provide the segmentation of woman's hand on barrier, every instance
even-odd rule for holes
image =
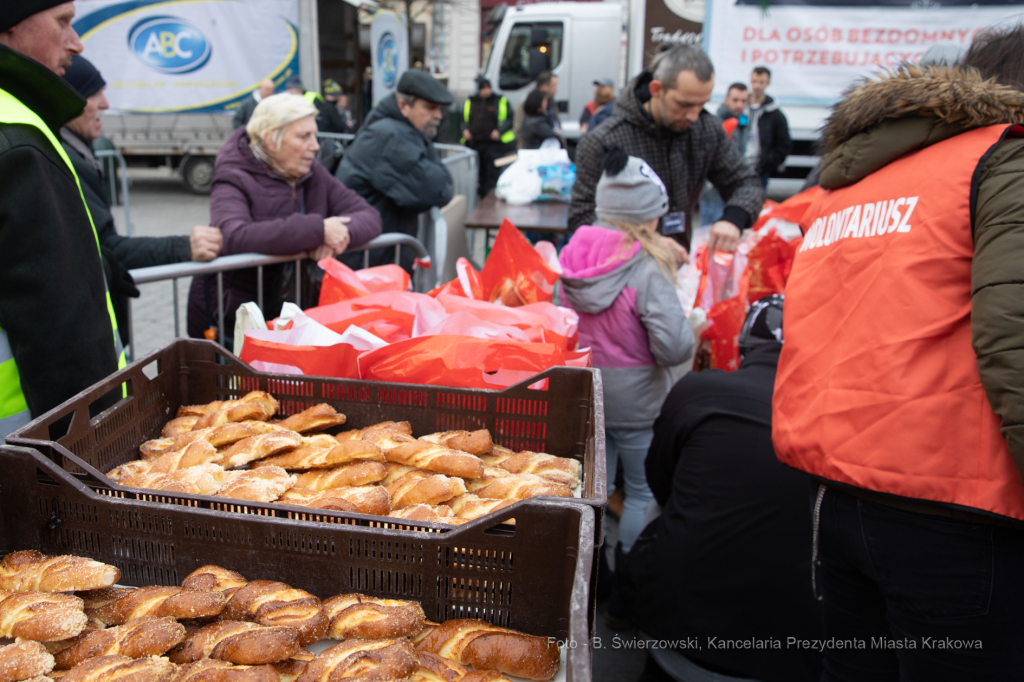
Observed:
[[[335,255],[333,249],[327,245],[323,245],[307,252],[308,257],[314,261],[317,262],[325,258],[331,257]]]
[[[207,262],[216,258],[222,247],[222,234],[220,228],[205,226],[195,226],[190,235],[190,247],[192,260],[198,262]]]
[[[324,246],[331,248],[334,256],[345,252],[350,242],[350,234],[347,225],[352,219],[349,217],[336,217],[328,218],[324,220]]]

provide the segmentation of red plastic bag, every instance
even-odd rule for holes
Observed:
[[[765,201],[763,208],[757,220],[751,228],[756,231],[769,226],[769,222],[782,221],[800,225],[803,217],[813,201],[826,190],[816,185],[791,197],[780,203],[769,200]]]
[[[779,236],[775,228],[768,228],[747,254],[747,268],[749,285],[748,294],[748,301],[752,303],[768,295],[784,293],[785,285],[792,270],[794,259],[804,240],[800,237],[788,242]]]
[[[322,306],[364,296],[373,293],[388,291],[405,291],[409,288],[410,277],[400,266],[392,264],[355,271],[333,257],[323,259],[317,263],[325,273],[322,283],[318,305]]]
[[[358,358],[361,353],[374,346],[360,340],[352,341],[363,346],[359,349],[350,344],[349,340],[325,328],[314,320],[300,314],[292,321],[291,328],[283,331],[253,330],[246,332],[240,358],[261,371],[342,378],[359,378]]]
[[[578,353],[567,358],[563,350],[552,344],[484,340],[462,336],[438,335],[411,339],[363,354],[358,361],[363,380],[385,381],[472,388],[499,389],[518,383],[554,366],[565,365],[569,361],[578,363],[587,360]]]
[[[530,339],[524,331],[514,326],[500,324],[483,320],[468,312],[457,312],[450,315],[433,328],[425,332],[424,336],[445,335],[467,336],[476,338],[529,343]]]
[[[548,264],[544,258],[509,220],[505,219],[501,225],[494,246],[480,274],[483,300],[500,303],[512,307],[544,301],[552,302],[554,286],[559,276]]]
[[[306,310],[305,314],[337,333],[342,333],[350,326],[355,325],[388,342],[400,341],[419,335],[438,324],[446,315],[445,309],[434,299],[424,294],[404,291],[387,291]]]
[[[456,263],[457,278],[428,292],[429,296],[436,297],[442,293],[456,296],[460,296],[479,300],[483,300],[483,295],[481,285],[480,274],[466,258],[460,257]]]
[[[524,331],[531,342],[546,343],[553,343],[564,349],[575,349],[577,337],[578,315],[573,311],[557,307],[550,303],[541,303],[512,308],[484,301],[479,301],[462,297],[442,294],[436,298],[448,313],[467,312],[482,320],[502,325],[514,326]]]
[[[706,311],[706,322],[701,331],[702,342],[695,357],[694,370],[713,368],[733,371],[739,367],[738,337],[746,314],[748,286],[748,277],[744,255],[738,253],[732,254],[716,251],[712,258],[707,252],[702,253],[698,264],[702,272],[697,297],[697,307]]]

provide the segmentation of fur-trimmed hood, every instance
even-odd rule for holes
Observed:
[[[1024,93],[983,78],[976,70],[941,66],[921,67],[908,65],[874,78],[867,79],[853,86],[835,107],[824,127],[822,136],[825,150],[821,176],[821,186],[831,189],[851,184],[907,153],[930,145],[971,129],[1003,123],[1024,122]]]

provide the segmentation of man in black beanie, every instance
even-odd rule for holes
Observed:
[[[110,206],[105,196],[102,166],[93,151],[93,142],[102,135],[102,114],[110,106],[104,94],[106,83],[94,65],[84,57],[75,55],[63,78],[86,102],[84,112],[61,128],[61,143],[79,178],[83,195],[92,217],[103,254],[105,272],[123,342],[127,344],[127,297],[138,297],[138,292],[126,270],[189,261],[209,261],[216,257],[222,245],[220,229],[207,226],[194,226],[190,236],[148,237],[125,237],[118,234]]]
[[[49,0],[0,1],[0,240],[0,439],[114,372],[125,361],[104,277],[95,231],[72,166],[58,140],[60,127],[81,114],[85,103],[60,77],[83,47],[71,24],[75,12],[74,3]]]

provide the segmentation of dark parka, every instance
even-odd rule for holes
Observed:
[[[583,224],[594,224],[596,186],[601,174],[602,159],[609,146],[618,145],[630,155],[644,159],[664,182],[669,193],[670,211],[679,211],[690,217],[696,208],[705,181],[710,180],[727,203],[722,217],[742,229],[749,227],[761,210],[764,197],[759,178],[743,159],[715,116],[702,110],[698,120],[683,131],[676,131],[657,125],[643,107],[650,99],[649,84],[653,76],[645,71],[628,85],[617,100],[611,117],[579,140],[575,160],[577,173],[569,214],[569,227],[573,230]],[[692,231],[688,221],[682,242],[685,247],[689,245]]]
[[[451,174],[441,161],[432,142],[412,126],[399,109],[395,95],[389,95],[373,109],[349,147],[336,173],[336,177],[366,200],[379,211],[385,233],[402,233],[415,236],[418,228],[418,214],[433,207],[446,205],[453,198],[453,182]],[[393,261],[393,249],[371,252],[371,266]],[[402,249],[402,266],[411,271],[413,255],[410,249]]]
[[[826,153],[821,166],[820,185],[829,190],[851,185],[903,155],[978,127],[1024,121],[1024,93],[985,81],[973,70],[907,67],[889,77],[862,83],[851,90],[835,108],[823,131]],[[1024,479],[1024,401],[1021,378],[1024,374],[1024,196],[1024,139],[1006,139],[984,160],[974,177],[970,196],[975,249],[972,265],[972,336],[981,380],[994,411],[1002,419],[1002,432],[1017,467]]]
[[[776,103],[770,96],[766,96],[758,120],[758,137],[760,152],[757,171],[759,175],[769,175],[784,163],[792,148],[787,119]]]
[[[113,333],[107,308],[105,283],[97,243],[73,174],[49,140],[33,126],[0,124],[0,326],[7,334],[19,373],[23,392],[32,415],[39,416],[118,370]],[[59,141],[60,127],[83,112],[84,102],[64,81],[40,64],[0,44],[0,87],[38,114]]]

